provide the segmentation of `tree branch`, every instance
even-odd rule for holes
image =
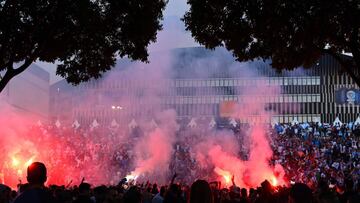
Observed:
[[[352,33],[350,40],[349,46],[351,51],[352,52],[354,61],[356,65],[357,71],[358,76],[360,73],[360,49],[359,34],[359,30],[355,28]]]
[[[340,55],[336,53],[329,49],[323,49],[322,52],[325,53],[329,54],[331,56],[337,61],[338,61],[341,66],[349,75],[360,88],[360,77],[356,75],[354,69],[358,68],[357,67],[353,65],[352,61],[348,60],[348,61],[343,59]]]
[[[21,73],[25,70],[32,64],[36,57],[34,56],[25,60],[25,61],[20,67],[15,69],[13,68],[13,64],[7,66],[7,70],[4,76],[0,78],[0,92],[2,92],[2,91],[10,81],[13,78],[17,75]]]

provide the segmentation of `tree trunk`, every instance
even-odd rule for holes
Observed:
[[[6,71],[5,75],[1,78],[0,83],[0,92],[2,92],[13,76],[11,76],[8,72],[10,71]]]
[[[9,65],[4,76],[1,78],[0,83],[0,93],[4,90],[6,86],[10,81],[13,78],[24,71],[25,70],[31,65],[33,61],[32,59],[27,59],[20,67],[16,69],[13,68],[13,64]]]

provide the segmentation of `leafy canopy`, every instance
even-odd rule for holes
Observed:
[[[57,70],[57,74],[65,78],[70,82],[74,84],[100,77],[102,73],[110,69],[114,64],[117,56],[123,57],[127,56],[132,59],[146,61],[148,56],[147,46],[156,40],[157,31],[162,28],[160,22],[167,0],[0,0],[0,71],[6,72],[0,82],[0,92],[10,79],[24,70],[33,62],[37,60],[48,62],[60,61]],[[22,64],[17,69],[13,66],[17,63]]]
[[[273,67],[279,69],[292,69],[300,66],[311,67],[323,53],[331,54],[338,59],[343,60],[339,56],[343,51],[352,53],[356,66],[344,61],[339,61],[349,73],[357,79],[360,85],[360,78],[358,74],[360,67],[360,0],[225,0],[221,1],[213,0],[188,0],[191,9],[184,16],[186,27],[197,41],[209,48],[214,48],[218,46],[224,46],[229,50],[241,61],[251,60],[256,58],[271,59]]]

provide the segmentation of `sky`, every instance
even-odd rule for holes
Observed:
[[[156,43],[152,44],[148,47],[150,52],[166,50],[174,48],[185,47],[189,47],[200,46],[194,40],[189,32],[185,31],[184,23],[180,20],[188,9],[189,7],[186,2],[186,0],[169,0],[168,4],[164,12],[163,30],[159,32],[157,38],[158,38]],[[56,68],[56,64],[45,63],[38,61],[36,64],[50,73],[50,83],[52,84],[63,79],[55,74]]]

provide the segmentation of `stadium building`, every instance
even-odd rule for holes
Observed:
[[[171,51],[173,57],[171,73],[164,83],[168,90],[161,93],[158,101],[161,105],[161,109],[175,108],[179,120],[189,121],[193,118],[200,120],[207,120],[213,118],[227,117],[226,107],[236,103],[242,103],[245,97],[250,96],[259,98],[267,103],[267,108],[272,109],[277,112],[271,119],[281,123],[289,123],[295,120],[302,122],[315,122],[332,123],[337,116],[343,122],[355,121],[360,111],[360,90],[346,73],[342,73],[340,65],[331,57],[327,55],[322,56],[314,67],[307,69],[301,68],[291,71],[276,72],[271,66],[269,62],[260,60],[247,63],[238,63],[238,67],[234,69],[234,58],[226,51],[220,48],[213,51],[202,48],[184,48]],[[101,80],[93,80],[75,87],[69,85],[64,81],[60,81],[51,86],[51,115],[54,120],[58,119],[69,122],[76,120],[83,124],[87,125],[95,119],[100,123],[110,123],[113,119],[118,123],[128,123],[130,118],[145,117],[159,109],[153,108],[151,101],[142,100],[134,95],[134,87],[143,87],[145,81],[133,80],[125,75],[113,80],[106,80],[108,73]],[[280,87],[280,94],[276,96],[257,95],[255,91],[253,95],[243,95],[237,90],[248,87],[253,87],[259,84],[263,84]],[[117,63],[117,68],[111,72],[120,72],[132,65],[131,61],[122,60]],[[241,68],[241,64],[251,67],[252,74],[245,74]],[[257,114],[245,119],[238,122],[246,122],[257,119]],[[125,97],[129,97],[130,101],[126,104],[119,102]],[[86,100],[85,93],[92,95],[94,99]],[[135,88],[136,94],[141,95],[143,90]],[[67,108],[71,111],[63,111]]]

